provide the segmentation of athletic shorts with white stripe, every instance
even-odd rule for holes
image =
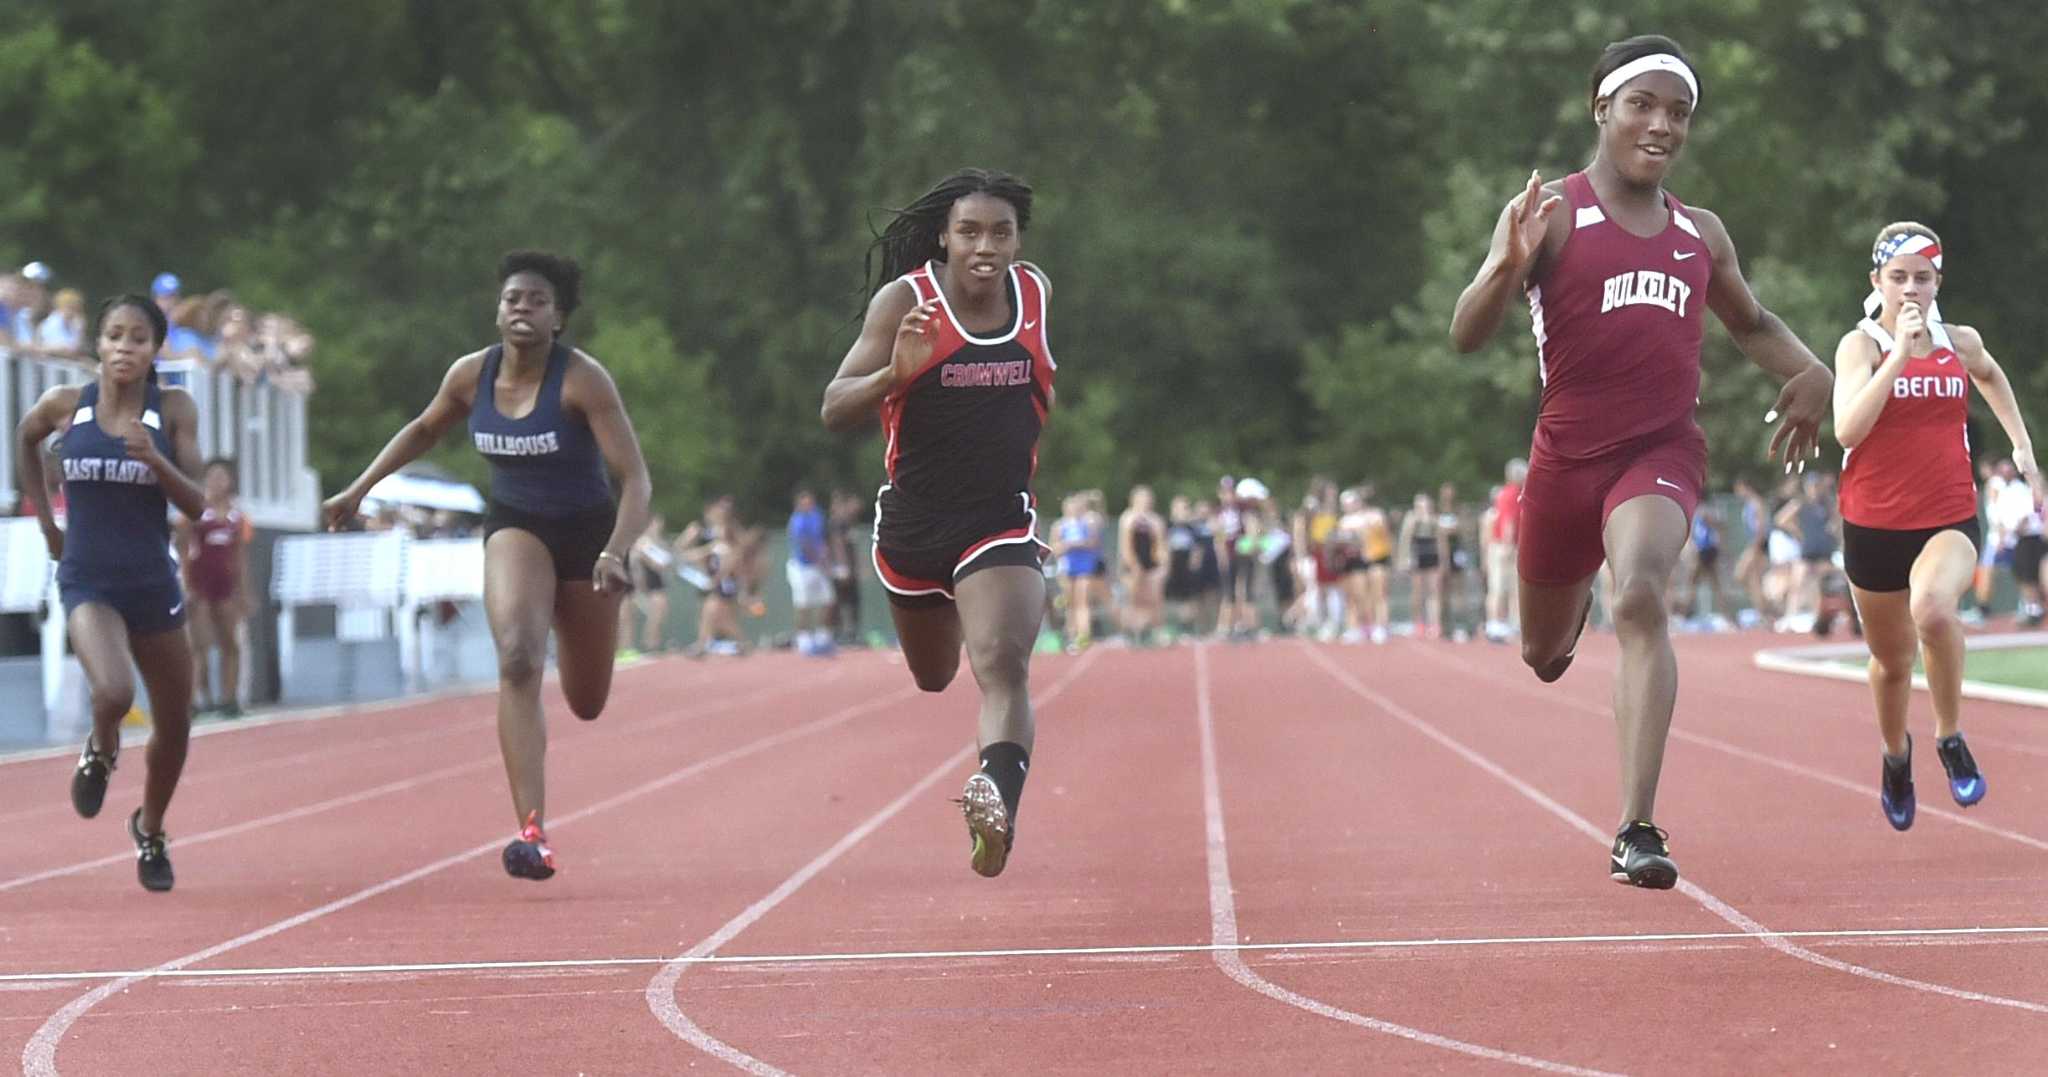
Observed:
[[[874,566],[894,605],[911,609],[936,607],[952,602],[957,582],[978,571],[996,566],[1020,566],[1038,570],[1046,548],[1036,535],[1036,513],[1029,493],[1021,493],[985,504],[941,508],[925,506],[885,485],[878,496],[873,551]]]

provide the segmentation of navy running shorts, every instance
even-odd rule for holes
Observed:
[[[616,507],[608,503],[564,517],[551,517],[508,506],[493,499],[488,502],[483,527],[485,542],[500,529],[513,529],[531,534],[542,543],[552,558],[557,582],[587,581],[592,579],[596,561],[610,540],[616,519]]]
[[[60,582],[60,599],[67,617],[81,605],[95,604],[110,607],[122,618],[131,636],[147,636],[183,628],[187,619],[186,597],[174,575],[150,583],[104,586],[91,582]]]

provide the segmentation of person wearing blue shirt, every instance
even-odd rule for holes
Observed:
[[[825,515],[811,490],[799,489],[795,496],[794,510],[789,520],[787,576],[795,612],[796,646],[800,653],[819,656],[829,655],[834,648],[829,622],[833,601],[833,588],[826,572],[827,534]]]

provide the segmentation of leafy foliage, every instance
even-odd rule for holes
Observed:
[[[2033,300],[2048,209],[2028,184],[2048,170],[2048,89],[2033,12],[1993,0],[1933,2],[1644,0],[1622,14],[1589,4],[1143,0],[1121,4],[796,0],[775,6],[513,0],[351,5],[193,0],[140,8],[107,0],[23,0],[0,21],[0,255],[44,259],[93,292],[136,286],[163,267],[300,315],[319,336],[313,461],[331,486],[353,473],[430,393],[450,359],[489,341],[494,257],[510,246],[558,246],[589,266],[589,299],[571,329],[618,377],[655,471],[658,504],[675,517],[729,488],[756,512],[779,508],[797,482],[871,487],[879,467],[873,438],[828,436],[814,419],[822,386],[852,340],[863,305],[862,256],[879,214],[963,163],[1005,168],[1033,180],[1041,200],[1026,252],[1054,277],[1061,400],[1042,455],[1041,485],[1206,489],[1219,471],[1256,472],[1284,487],[1314,471],[1375,483],[1391,499],[1446,479],[1476,487],[1526,447],[1538,384],[1525,314],[1476,355],[1453,354],[1444,331],[1497,212],[1533,167],[1560,176],[1590,156],[1587,74],[1605,42],[1652,28],[1685,42],[1703,73],[1702,109],[1672,189],[1727,220],[1758,294],[1825,358],[1855,315],[1870,239],[1885,221],[1917,217],[1942,231],[1951,253],[1946,311],[1983,329],[2029,402],[2048,399],[2048,370],[2027,345],[2048,333],[2048,312]],[[1760,472],[1771,383],[1710,332],[1702,409],[1720,479]],[[477,464],[451,442],[443,462],[473,475]]]

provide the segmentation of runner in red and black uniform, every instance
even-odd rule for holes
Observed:
[[[1665,836],[1650,820],[1678,681],[1668,630],[1666,593],[1705,483],[1706,443],[1695,421],[1704,308],[1711,307],[1748,358],[1786,383],[1767,421],[1783,418],[1770,444],[1792,461],[1815,451],[1833,380],[1827,370],[1778,318],[1759,305],[1743,278],[1729,232],[1714,214],[1683,205],[1661,187],[1685,140],[1700,91],[1696,75],[1674,41],[1650,34],[1609,45],[1594,68],[1589,108],[1599,131],[1596,156],[1585,171],[1546,185],[1536,175],[1500,215],[1487,258],[1457,304],[1450,333],[1459,350],[1476,350],[1496,332],[1515,293],[1526,293],[1538,346],[1544,388],[1522,504],[1518,567],[1524,659],[1546,683],[1565,673],[1589,609],[1592,582],[1604,558],[1616,575],[1615,618],[1623,654],[1615,695],[1623,765],[1621,826],[1611,850],[1610,875],[1617,882],[1662,889],[1677,883]]]
[[[1971,585],[1982,540],[1966,427],[1969,385],[1974,382],[2012,442],[2014,458],[2040,505],[2044,487],[2011,384],[1972,327],[1944,325],[1935,304],[1944,260],[1938,236],[1924,225],[1904,221],[1883,228],[1873,248],[1868,317],[1842,338],[1836,352],[1835,431],[1846,450],[1840,494],[1844,562],[1871,655],[1868,670],[1885,748],[1879,799],[1888,821],[1898,831],[1912,826],[1916,805],[1906,722],[1915,654],[1923,656],[1936,719],[1937,747],[1955,802],[1966,807],[1983,799],[1986,783],[1958,727],[1965,642],[1958,611],[1962,594]]]
[[[846,430],[879,411],[886,440],[887,481],[878,495],[873,561],[889,595],[902,651],[920,689],[942,692],[957,673],[963,641],[983,699],[979,721],[980,768],[968,781],[961,800],[973,843],[973,870],[991,878],[1003,870],[1014,839],[1014,821],[1033,743],[1027,667],[1046,603],[1032,485],[1038,437],[1053,402],[1054,364],[1046,342],[1047,277],[1017,257],[1022,233],[1030,222],[1032,191],[1023,181],[1002,173],[970,168],[949,177],[897,215],[878,240],[884,282],[869,304],[863,329],[825,393],[821,417],[829,430]]]

